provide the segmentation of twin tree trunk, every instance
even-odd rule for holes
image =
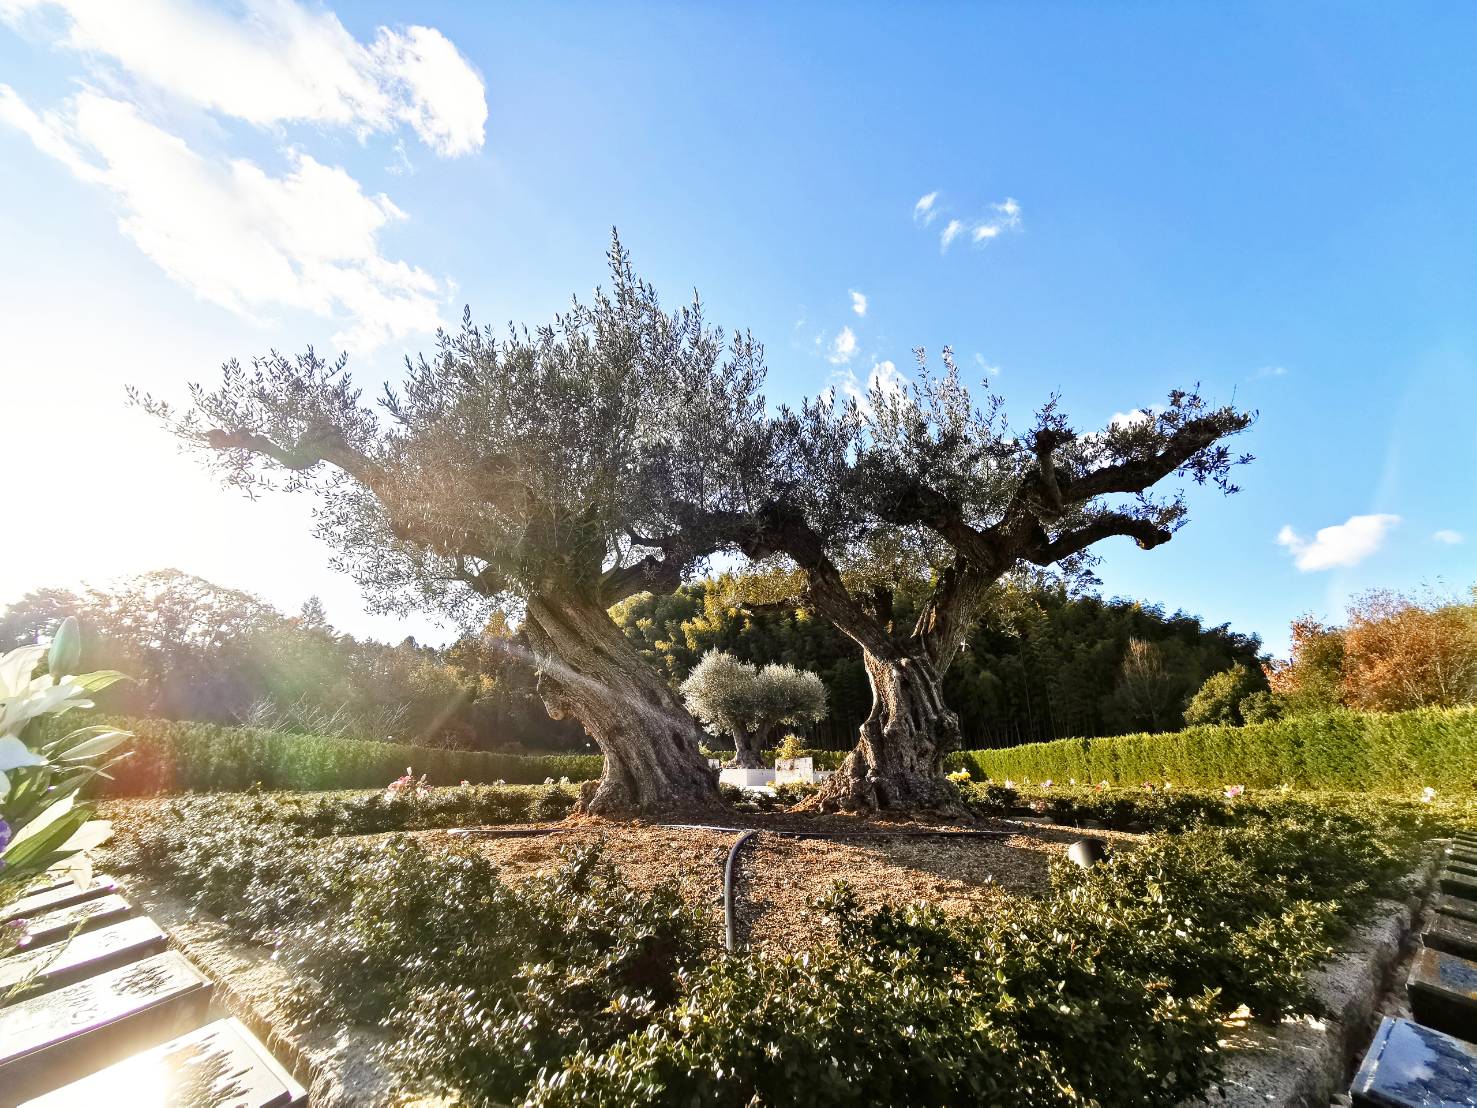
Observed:
[[[748,732],[737,732],[734,737],[735,745],[734,765],[741,768],[764,768],[763,751],[773,730],[772,728],[763,731]]]
[[[539,596],[529,600],[525,630],[540,666],[539,691],[552,717],[572,716],[583,725],[605,757],[601,780],[585,786],[579,809],[584,813],[603,816],[654,815],[718,805],[717,776],[699,750],[703,732],[676,694],[645,661],[596,599],[565,596]]]
[[[573,717],[583,725],[605,757],[604,773],[598,782],[587,784],[579,807],[583,813],[603,816],[662,815],[717,806],[717,776],[699,750],[704,733],[679,698],[639,654],[597,600],[538,596],[528,602],[525,631],[540,668],[539,691],[553,718]],[[961,743],[958,717],[944,702],[941,677],[925,654],[902,654],[886,658],[864,651],[864,665],[873,689],[873,709],[861,729],[858,744],[812,803],[825,811],[931,810],[951,813],[959,808],[958,793],[943,775],[943,757]],[[762,767],[763,734],[736,736],[736,765]]]
[[[885,659],[865,650],[863,661],[873,690],[873,708],[860,730],[859,743],[832,777],[824,783],[814,805],[824,810],[878,811],[883,810],[929,810],[952,813],[960,809],[959,793],[943,774],[943,758],[960,745],[961,732],[958,717],[944,702],[941,676],[926,655],[905,654]]]

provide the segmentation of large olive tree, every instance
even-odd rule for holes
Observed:
[[[417,605],[477,623],[495,605],[520,616],[549,713],[579,719],[606,757],[604,775],[583,801],[592,814],[662,811],[716,800],[716,778],[698,751],[702,731],[674,691],[647,664],[606,613],[610,605],[644,590],[671,591],[700,560],[730,541],[718,524],[750,502],[745,474],[760,471],[770,453],[762,399],[763,351],[746,333],[728,337],[705,323],[700,303],[665,313],[651,287],[638,279],[617,239],[610,255],[611,286],[533,330],[512,327],[504,334],[473,326],[468,312],[459,331],[440,334],[434,355],[407,362],[403,380],[371,407],[351,380],[342,358],[329,364],[312,352],[292,359],[273,352],[247,369],[231,361],[217,389],[191,385],[192,404],[182,412],[144,395],[134,399],[212,461],[229,484],[251,491],[276,484],[317,494],[318,529],[376,609],[401,612]]]
[[[985,402],[977,407],[946,350],[944,374],[931,376],[920,354],[918,379],[908,388],[875,383],[865,403],[827,395],[777,417],[772,487],[738,538],[752,559],[785,559],[799,571],[797,598],[859,644],[875,698],[855,749],[820,793],[820,806],[852,810],[957,807],[957,794],[942,772],[943,756],[959,744],[960,722],[943,698],[943,678],[987,589],[1021,569],[1047,567],[1079,573],[1091,563],[1096,543],[1124,536],[1146,551],[1166,543],[1187,518],[1181,490],[1155,496],[1150,490],[1172,475],[1234,493],[1229,470],[1250,457],[1233,457],[1222,440],[1248,427],[1253,416],[1230,407],[1211,407],[1197,391],[1173,391],[1164,406],[1085,434],[1072,428],[1053,397],[1022,430],[1009,426],[999,399],[985,388]],[[931,566],[931,586],[916,620],[897,627],[885,574],[876,572],[890,557],[900,570]]]

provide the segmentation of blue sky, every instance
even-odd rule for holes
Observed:
[[[1469,5],[501,5],[244,3],[0,0],[0,314],[5,320],[7,440],[39,486],[0,552],[5,593],[173,564],[293,607],[317,591],[340,627],[392,638],[430,625],[368,617],[307,532],[306,503],[238,500],[217,491],[121,398],[125,381],[171,396],[233,355],[347,345],[360,378],[376,382],[469,302],[478,319],[535,321],[600,279],[609,228],[617,224],[639,267],[673,302],[699,287],[714,318],[765,340],[776,401],[911,365],[911,348],[949,344],[1024,417],[1054,389],[1083,430],[1152,403],[1185,382],[1260,411],[1239,497],[1192,496],[1192,521],[1169,545],[1145,555],[1123,540],[1104,547],[1103,589],[1230,623],[1284,649],[1288,621],[1305,610],[1337,619],[1349,594],[1373,587],[1463,589],[1477,579],[1477,216],[1476,8]]]

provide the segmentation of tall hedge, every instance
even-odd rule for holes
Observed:
[[[1295,717],[1241,727],[1203,726],[1165,734],[1136,734],[1104,738],[1070,739],[1001,749],[965,751],[950,756],[950,768],[968,767],[976,777],[1040,781],[1048,779],[1135,785],[1148,781],[1210,787],[1232,784],[1400,793],[1429,786],[1450,794],[1469,794],[1477,784],[1477,708],[1416,710],[1389,714],[1343,711]]]
[[[104,782],[99,792],[107,796],[132,796],[189,791],[240,791],[259,784],[264,789],[305,791],[383,787],[413,766],[416,776],[425,773],[432,784],[480,783],[539,784],[549,778],[577,781],[599,778],[602,767],[601,755],[528,756],[448,750],[180,721],[129,719],[107,721],[135,732],[131,756],[114,768],[112,782]]]

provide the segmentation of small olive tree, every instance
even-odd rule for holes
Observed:
[[[798,726],[823,718],[827,709],[826,688],[816,674],[789,665],[773,663],[758,668],[723,651],[710,650],[701,660],[680,687],[688,709],[714,733],[730,735],[736,745],[735,765],[754,769],[763,765],[761,754],[771,743],[776,731],[781,725]]]

